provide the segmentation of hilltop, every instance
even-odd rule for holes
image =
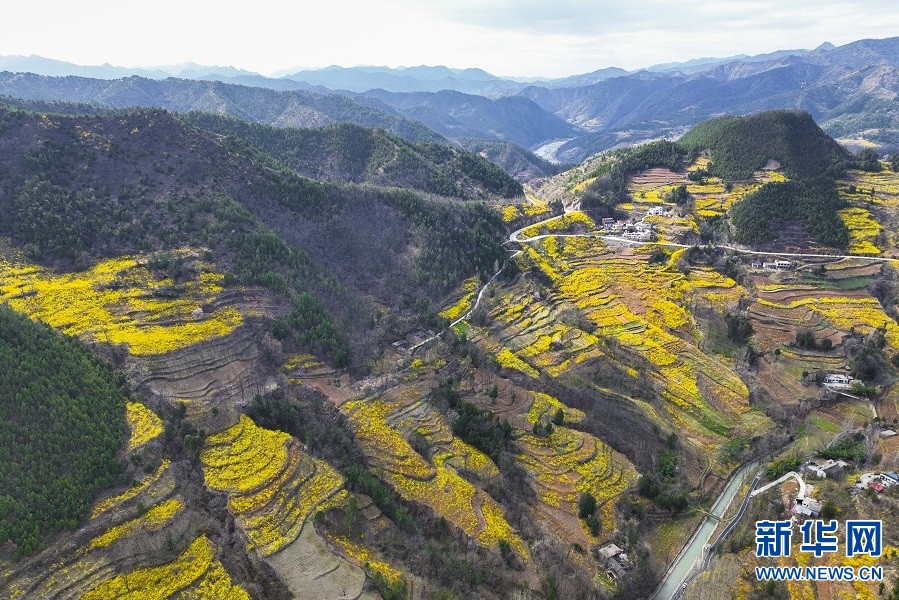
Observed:
[[[800,225],[794,236],[799,243],[816,242],[832,248],[846,248],[850,235],[838,212],[847,207],[837,194],[836,180],[850,167],[858,166],[864,161],[851,155],[821,130],[808,113],[794,110],[774,110],[743,117],[720,117],[699,123],[676,142],[659,141],[607,153],[546,185],[555,197],[573,191],[580,197],[582,207],[605,217],[621,211],[616,207],[627,203],[629,184],[634,179],[656,171],[662,183],[680,182],[676,189],[660,184],[659,200],[676,203],[682,213],[689,212],[703,202],[702,217],[714,216],[717,220],[699,219],[695,229],[704,240],[758,244],[780,240],[780,230]],[[717,210],[710,212],[713,198]]]
[[[408,188],[427,193],[459,198],[512,198],[523,194],[521,186],[495,164],[473,154],[435,143],[409,142],[384,130],[375,130],[351,124],[342,124],[314,129],[278,128],[205,113],[189,113],[183,117],[187,122],[209,131],[238,139],[275,158],[301,175],[315,179]]]
[[[99,259],[137,252],[172,250],[185,245],[209,247],[239,282],[263,285],[303,303],[295,309],[307,315],[293,324],[331,323],[318,333],[299,334],[331,356],[340,351],[345,362],[348,331],[368,322],[376,305],[397,309],[398,323],[426,318],[428,297],[436,298],[468,275],[489,275],[495,261],[502,258],[500,219],[480,203],[428,199],[407,190],[327,183],[305,178],[279,165],[276,160],[188,125],[170,114],[154,110],[115,117],[51,117],[5,109],[0,113],[0,156],[7,168],[0,208],[11,217],[3,220],[2,231],[41,264],[82,269]],[[378,328],[365,327],[369,335],[355,336],[354,347],[365,356],[377,345]],[[423,167],[425,180],[440,180],[440,173],[427,174],[427,168],[449,165],[458,150],[446,156],[446,165],[439,154]],[[468,164],[493,167],[474,155],[451,168],[464,171]],[[409,293],[419,298],[416,308],[409,304]],[[500,172],[505,185],[518,185]]]
[[[707,120],[690,129],[677,143],[691,151],[709,150],[711,158],[710,173],[728,181],[739,181],[751,178],[754,172],[762,169],[771,161],[775,161],[789,178],[804,179],[827,176],[838,177],[851,161],[850,155],[818,126],[808,112],[797,110],[777,110],[741,117],[723,117]]]
[[[306,127],[345,122],[386,129],[413,141],[443,141],[442,137],[418,121],[406,118],[384,103],[362,103],[342,95],[317,93],[295,90],[282,91],[216,82],[169,78],[164,80],[156,80],[135,76],[110,80],[75,77],[55,77],[0,72],[0,94],[30,100],[91,104],[114,108],[144,107],[165,109],[176,112],[198,111],[225,114],[252,121],[281,126]]]

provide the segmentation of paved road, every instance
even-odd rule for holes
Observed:
[[[681,600],[689,585],[704,571],[708,569],[715,549],[736,526],[742,518],[747,508],[755,488],[761,479],[762,475],[760,472],[752,482],[738,512],[733,519],[709,547],[705,552],[704,560],[699,569],[692,572],[685,580],[681,587],[675,594],[671,596],[671,600]]]
[[[807,488],[806,484],[798,473],[791,471],[774,481],[769,483],[753,492],[752,495],[755,496],[791,478],[795,478],[800,487],[797,498],[806,498]]]
[[[525,238],[521,238],[522,231],[528,228],[541,225],[560,218],[565,215],[560,215],[518,230],[510,236],[509,241],[517,243],[530,243],[550,237],[581,237],[600,238],[607,241],[639,246],[648,245],[676,248],[684,248],[699,247],[695,245],[678,244],[671,242],[653,242],[637,241],[617,236],[598,233],[567,234],[561,233],[550,233]],[[893,262],[899,260],[894,258],[851,255],[808,253],[797,253],[758,251],[726,245],[718,245],[713,247],[749,255],[809,258],[856,259],[874,262]]]
[[[669,242],[640,242],[616,236],[603,234],[598,232],[573,234],[559,233],[542,234],[525,238],[521,237],[524,230],[533,227],[537,227],[564,217],[574,211],[566,208],[563,213],[521,228],[511,233],[506,243],[521,244],[531,243],[550,237],[577,237],[598,238],[605,241],[631,245],[651,245],[676,248],[690,248],[694,246]],[[884,262],[890,262],[896,259],[878,257],[869,257],[849,255],[816,254],[806,253],[785,253],[756,251],[723,245],[715,247],[745,254],[815,258],[856,259]],[[500,268],[480,290],[475,303],[469,311],[450,324],[450,328],[468,318],[478,307],[487,288],[504,269]],[[413,351],[437,339],[438,333],[409,349]],[[513,253],[510,258],[517,256],[521,251]]]

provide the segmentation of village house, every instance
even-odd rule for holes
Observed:
[[[647,230],[642,230],[638,231],[631,231],[623,233],[623,237],[635,241],[645,242],[652,241],[653,235],[651,231]]]
[[[804,517],[818,517],[822,509],[822,505],[816,501],[806,498],[797,498],[796,502],[791,511],[793,514]]]
[[[606,575],[611,579],[620,581],[626,576],[627,572],[625,566],[631,564],[629,559],[622,549],[615,544],[610,542],[597,550],[598,557],[602,560],[606,567]]]
[[[776,260],[772,262],[762,262],[762,268],[766,270],[787,270],[791,268],[792,264],[790,261],[780,260]]]
[[[801,470],[803,474],[816,477],[823,479],[828,477],[832,478],[841,475],[848,465],[846,461],[829,459],[823,462],[817,461],[810,461],[803,465]]]

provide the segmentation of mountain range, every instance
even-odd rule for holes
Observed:
[[[873,144],[888,152],[899,147],[899,114],[894,103],[899,90],[899,37],[877,40],[861,40],[837,47],[826,43],[813,50],[783,50],[761,55],[695,59],[687,62],[659,64],[634,73],[613,67],[571,77],[526,81],[495,76],[480,69],[452,69],[444,66],[399,68],[334,66],[316,70],[300,70],[275,78],[229,67],[209,67],[190,63],[142,70],[108,66],[84,67],[37,57],[2,57],[0,63],[0,94],[33,100],[87,103],[114,107],[139,106],[163,108],[177,112],[196,111],[219,113],[276,126],[319,126],[342,122],[383,128],[411,141],[443,141],[470,138],[513,143],[534,149],[555,141],[554,151],[541,154],[562,162],[577,162],[608,149],[652,139],[677,136],[704,119],[724,114],[739,115],[776,108],[806,109],[828,133],[848,144]]]
[[[542,81],[494,98],[457,90],[413,91],[266,88],[215,81],[191,64],[176,77],[0,74],[0,365],[0,596],[16,598],[357,598],[363,600],[633,600],[652,597],[660,583],[683,591],[690,583],[672,574],[706,543],[699,515],[742,505],[726,544],[713,542],[699,584],[719,589],[686,597],[775,597],[733,572],[752,572],[755,520],[790,518],[782,491],[742,501],[740,465],[773,461],[762,470],[775,482],[817,447],[865,468],[899,469],[894,439],[879,440],[882,424],[899,420],[899,286],[893,270],[899,214],[899,164],[869,151],[855,158],[818,126],[823,114],[847,128],[893,113],[895,39],[714,64],[700,72],[592,73],[563,88]],[[893,518],[890,495],[846,494],[844,480],[815,480],[817,498],[847,519]],[[539,160],[527,145],[548,156],[572,156],[682,131],[684,135],[605,153],[575,168]],[[874,423],[867,402],[840,400],[823,383],[831,370],[857,379],[850,391],[877,402]],[[422,68],[408,77],[496,82],[483,72]],[[831,595],[874,592],[877,582],[828,582]],[[793,107],[745,116],[718,116],[690,126],[705,113],[741,112],[765,105]]]

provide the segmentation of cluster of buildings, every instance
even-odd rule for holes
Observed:
[[[617,221],[611,218],[604,218],[601,223],[602,229],[606,232],[612,233],[633,241],[647,242],[655,240],[655,232],[652,224],[641,221],[636,223],[632,223],[624,221]]]
[[[885,473],[874,472],[861,474],[855,484],[855,489],[862,490],[869,488],[878,493],[889,487],[899,484],[899,475],[895,472],[887,472]]]

